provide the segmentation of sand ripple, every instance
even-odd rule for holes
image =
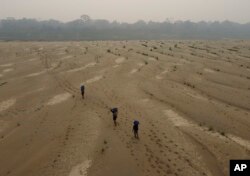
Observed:
[[[8,63],[10,64],[4,64],[0,65],[2,67],[9,67],[13,65],[13,63]]]
[[[3,71],[4,73],[8,72],[13,71],[13,68],[8,68],[10,69],[4,69]]]
[[[49,101],[47,104],[48,105],[54,105],[62,102],[65,101],[71,97],[71,94],[69,93],[62,93],[64,94],[60,94],[55,96],[51,99]]]
[[[92,67],[96,65],[96,63],[94,62],[92,62],[82,67],[77,68],[66,71],[69,73],[72,72],[75,72],[83,70],[89,67]]]
[[[69,175],[70,176],[87,176],[87,170],[91,165],[91,160],[86,160],[86,161],[80,164],[77,164],[79,165],[73,167]]]
[[[103,78],[103,76],[101,75],[99,76],[95,76],[95,77],[90,79],[85,82],[87,83],[92,83],[97,81]]]
[[[26,75],[25,77],[34,77],[42,74],[46,72],[47,71],[40,71],[42,72],[38,72]]]
[[[124,62],[125,58],[123,57],[119,57],[121,58],[118,58],[114,61],[118,64],[122,64],[120,63]]]
[[[16,103],[16,99],[12,98],[12,99],[7,100],[0,103],[0,112],[6,110],[12,106]]]

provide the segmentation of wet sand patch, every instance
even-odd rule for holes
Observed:
[[[16,99],[12,98],[11,99],[4,101],[0,103],[0,112],[4,111],[5,110],[6,110],[12,106],[16,103]]]
[[[49,101],[47,104],[48,105],[54,105],[62,102],[67,100],[68,99],[72,96],[70,93],[62,93],[64,94],[60,94],[55,96],[51,99]]]

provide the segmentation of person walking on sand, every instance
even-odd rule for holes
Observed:
[[[139,139],[138,133],[139,127],[139,121],[135,120],[133,124],[133,128],[134,136],[135,138]]]
[[[113,116],[114,125],[117,126],[117,122],[116,121],[118,114],[118,108],[111,108],[110,111],[112,112]]]
[[[86,86],[82,85],[80,87],[82,97],[84,100],[85,87]]]

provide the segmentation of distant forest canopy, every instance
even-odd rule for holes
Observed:
[[[0,40],[29,40],[48,41],[81,40],[132,40],[141,39],[145,40],[170,39],[206,39],[210,40],[219,39],[250,39],[250,23],[242,24],[228,21],[220,22],[204,22],[204,21],[195,23],[190,21],[181,21],[171,22],[167,21],[163,22],[152,22],[154,21],[146,22],[141,20],[131,24],[127,23],[110,22],[102,19],[92,19],[87,15],[82,15],[79,19],[65,23],[55,20],[39,21],[35,19],[19,19],[9,18],[0,20]]]

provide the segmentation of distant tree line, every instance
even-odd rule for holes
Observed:
[[[110,22],[106,20],[94,20],[84,14],[80,19],[64,23],[56,20],[39,21],[35,19],[19,19],[9,18],[0,20],[0,40],[25,40],[52,41],[57,40],[61,41],[68,40],[120,40],[141,39],[145,40],[156,39],[224,39],[250,39],[250,23],[241,24],[228,21],[220,22],[200,22],[196,23],[188,21],[167,22],[145,22],[141,20],[132,24],[126,23]]]

